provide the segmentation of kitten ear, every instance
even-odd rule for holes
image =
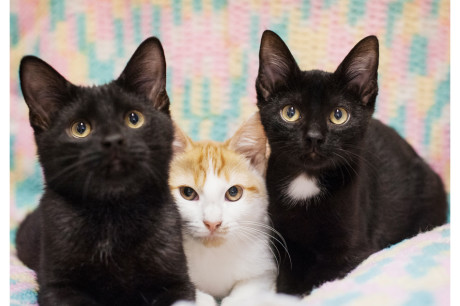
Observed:
[[[187,150],[187,149],[193,145],[193,141],[183,132],[177,124],[173,121],[174,134],[173,149],[173,153],[174,155],[182,153]]]
[[[259,173],[264,174],[266,169],[266,164],[268,159],[269,151],[268,141],[267,140],[264,129],[261,122],[259,112],[257,112],[249,118],[236,132],[232,137],[224,143],[231,149],[245,156],[250,160],[250,162]]]
[[[334,73],[339,79],[341,83],[345,85],[348,89],[359,95],[360,98],[363,104],[367,105],[370,101],[374,101],[378,91],[377,74],[379,55],[379,44],[376,36],[368,36],[357,43],[345,58]]]
[[[128,90],[144,96],[150,99],[156,109],[163,111],[169,114],[169,99],[166,90],[166,62],[163,49],[160,41],[155,37],[151,37],[142,42],[134,53],[116,82],[117,83]]]
[[[26,56],[21,59],[19,71],[21,88],[25,101],[29,108],[29,120],[35,132],[45,131],[50,127],[52,116],[65,102],[69,90],[73,85],[69,82],[54,69],[44,61],[34,56]]]
[[[261,44],[259,54],[259,70],[256,85],[257,94],[265,100],[279,87],[286,84],[290,76],[294,75],[300,71],[300,70],[294,58],[286,45],[280,37],[270,30],[265,30],[261,39]]]

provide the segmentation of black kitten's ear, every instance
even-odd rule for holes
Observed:
[[[29,108],[29,120],[35,132],[45,131],[50,127],[52,115],[65,103],[68,91],[72,84],[69,82],[47,63],[36,57],[32,56],[26,56],[21,60],[19,72],[21,89],[25,100]]]
[[[166,63],[163,49],[160,41],[155,37],[150,37],[141,43],[129,61],[122,73],[116,81],[116,83],[130,91],[134,92],[147,97],[152,101],[154,107],[159,110],[169,113],[169,99],[166,92]]]
[[[360,41],[349,53],[334,73],[347,88],[359,95],[363,104],[366,104],[370,101],[375,100],[378,90],[377,75],[379,56],[379,46],[378,39],[374,36],[368,36]]]
[[[245,156],[250,162],[253,167],[261,174],[265,174],[267,163],[270,152],[265,132],[261,122],[259,112],[256,112],[238,129],[232,137],[224,143],[231,149]]]
[[[259,70],[256,82],[256,89],[258,94],[266,100],[280,85],[285,85],[289,77],[296,75],[300,70],[294,58],[286,45],[280,37],[270,30],[265,30],[261,39],[261,44],[259,54]]]

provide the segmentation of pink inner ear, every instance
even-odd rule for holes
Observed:
[[[264,129],[260,120],[260,116],[258,112],[256,112],[244,123],[230,139],[226,142],[230,149],[244,156],[249,160],[251,164],[259,173],[264,174],[267,160],[267,140]]]
[[[45,62],[40,59],[33,56],[26,56],[21,62],[20,70],[21,88],[26,102],[30,110],[30,121],[35,130],[47,130],[50,124],[49,120],[50,116],[60,108],[62,103],[66,101],[65,97],[68,89],[71,84],[53,68]]]
[[[165,58],[162,46],[160,42],[157,38],[152,37],[145,40],[136,50],[118,79],[119,84],[125,87],[129,90],[135,92],[148,98],[152,101],[154,107],[160,110],[169,112],[169,99],[166,93],[166,65]]]
[[[376,93],[378,89],[377,84],[377,61],[376,54],[371,50],[367,50],[365,54],[355,54],[354,58],[344,60],[345,63],[344,67],[338,67],[344,69],[340,71],[338,68],[347,83],[346,86],[351,90],[359,94],[363,103],[367,104],[372,95]],[[347,60],[352,62],[345,62]]]
[[[356,92],[360,95],[362,103],[367,104],[372,96],[376,94],[378,90],[377,79],[377,75],[379,51],[378,39],[374,36],[369,36],[360,41],[356,45],[349,53],[338,67],[335,73],[338,77],[344,81],[346,86],[351,90]]]
[[[271,31],[265,31],[262,37],[259,58],[259,72],[257,84],[256,86],[261,90],[265,99],[280,85],[287,81],[287,78],[293,73],[299,70],[296,62],[288,48],[281,38]]]
[[[184,152],[187,148],[188,147],[193,145],[192,141],[180,128],[177,124],[177,123],[173,122],[174,132],[173,149],[173,153],[175,154],[179,154]]]

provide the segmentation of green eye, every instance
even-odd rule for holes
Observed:
[[[294,122],[300,119],[300,113],[295,107],[291,105],[286,105],[281,111],[281,116],[285,121],[290,122]]]
[[[73,137],[78,138],[83,138],[87,137],[90,133],[91,131],[91,127],[89,123],[85,120],[78,120],[71,124],[70,131]]]
[[[242,197],[243,191],[242,187],[236,185],[229,188],[226,193],[225,196],[226,199],[233,202],[238,200]]]
[[[189,201],[198,200],[198,195],[196,191],[192,188],[187,186],[181,186],[183,187],[179,187],[179,189],[181,196],[185,199]]]
[[[127,114],[125,117],[125,122],[128,127],[133,128],[140,128],[144,123],[144,116],[139,111],[135,111],[135,110],[127,113]]]
[[[349,117],[348,113],[344,108],[340,107],[339,107],[335,109],[334,110],[330,115],[330,121],[335,124],[338,125],[344,124],[348,119]]]

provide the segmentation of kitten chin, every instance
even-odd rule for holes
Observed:
[[[212,248],[216,248],[221,246],[226,242],[226,238],[222,237],[215,237],[211,236],[209,237],[201,238],[201,242],[205,247]]]

